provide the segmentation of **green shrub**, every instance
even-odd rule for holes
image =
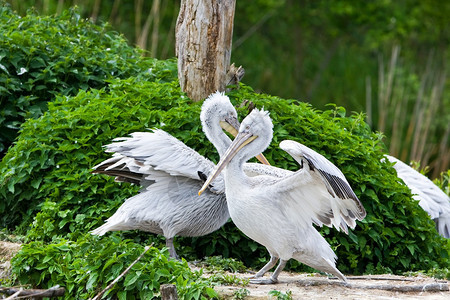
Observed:
[[[89,222],[96,224],[102,217],[99,212],[109,211],[121,203],[124,199],[137,191],[135,187],[124,189],[114,183],[112,179],[90,174],[91,168],[107,156],[102,150],[102,146],[110,142],[113,138],[126,135],[131,132],[148,128],[161,123],[167,111],[177,111],[177,106],[182,104],[181,95],[176,83],[156,83],[132,79],[110,82],[110,93],[103,90],[81,91],[76,97],[68,98],[63,96],[57,97],[55,101],[49,103],[49,111],[38,119],[30,119],[23,125],[21,137],[3,159],[0,165],[1,173],[1,194],[4,199],[0,204],[0,219],[2,227],[13,227],[21,224],[23,229],[27,227],[37,211],[41,211],[35,218],[33,231],[29,232],[29,237],[40,238],[41,231],[45,230],[43,237],[56,237],[60,233],[64,236],[70,232],[76,232],[80,224],[84,230]],[[159,98],[158,93],[167,95]],[[195,113],[192,106],[192,120]],[[34,236],[34,229],[39,231]]]
[[[80,93],[74,97],[58,97],[49,106],[49,111],[40,118],[26,121],[16,146],[10,149],[0,165],[0,191],[5,200],[1,208],[2,224],[12,226],[20,224],[19,229],[25,230],[34,216],[33,224],[27,235],[29,240],[43,240],[49,242],[62,237],[75,240],[100,224],[117,209],[123,200],[136,192],[136,187],[113,182],[112,178],[88,173],[93,166],[107,157],[102,148],[114,138],[153,127],[161,127],[201,153],[217,161],[218,156],[202,133],[199,118],[200,103],[192,104],[180,91],[176,82],[168,83],[149,82],[133,78],[126,80],[115,80],[110,83],[109,91],[95,90]],[[328,228],[321,229],[339,257],[338,266],[344,273],[387,272],[397,273],[409,270],[424,270],[448,266],[448,243],[436,233],[433,222],[411,197],[409,190],[398,182],[390,163],[380,162],[383,146],[380,135],[372,133],[364,122],[362,115],[356,114],[346,117],[344,108],[337,107],[324,112],[313,110],[309,104],[254,93],[248,86],[229,93],[235,104],[244,99],[252,100],[259,108],[263,106],[270,111],[275,125],[273,142],[265,155],[274,164],[283,168],[298,169],[297,163],[276,146],[284,139],[297,140],[322,153],[342,169],[369,214],[348,236]],[[178,239],[181,254],[190,258],[217,255],[237,258],[249,266],[260,266],[269,258],[264,248],[242,235],[231,223],[206,237]],[[298,262],[290,261],[291,268],[304,269]],[[127,237],[134,237],[133,233],[121,233]],[[137,235],[136,241],[143,240],[142,235]],[[241,119],[246,108],[240,110]]]
[[[201,103],[192,103],[180,90],[175,76],[176,64],[174,60],[164,61],[150,60],[136,57],[125,64],[148,66],[148,70],[126,79],[108,78],[101,89],[80,90],[73,96],[55,91],[47,112],[38,118],[30,119],[23,123],[20,134],[14,146],[10,148],[0,164],[0,225],[24,234],[29,243],[14,261],[14,269],[23,283],[46,287],[57,283],[69,288],[74,277],[94,289],[71,288],[70,296],[84,297],[111,277],[113,273],[98,271],[114,254],[107,249],[114,248],[121,249],[116,253],[126,253],[121,261],[124,266],[132,262],[139,251],[139,243],[154,241],[158,247],[162,246],[162,238],[143,233],[131,232],[112,233],[100,238],[90,237],[87,232],[102,224],[127,198],[137,192],[138,187],[116,182],[111,177],[90,174],[91,168],[109,156],[101,148],[115,138],[156,127],[162,128],[210,159],[217,161],[218,155],[202,132],[199,117]],[[339,256],[338,267],[346,274],[387,272],[398,273],[417,270],[440,270],[448,266],[450,243],[438,235],[430,218],[411,197],[410,191],[400,184],[390,163],[381,161],[384,148],[380,134],[373,133],[365,123],[363,115],[355,114],[348,116],[342,107],[334,107],[324,112],[313,109],[309,104],[256,93],[248,86],[242,85],[240,89],[229,92],[231,98],[235,105],[246,99],[270,111],[274,124],[274,140],[265,155],[276,166],[295,170],[299,167],[290,156],[277,147],[283,139],[297,140],[323,154],[342,170],[367,210],[367,217],[347,235],[325,227],[320,229]],[[248,266],[259,267],[267,261],[268,255],[264,248],[246,237],[229,221],[223,228],[205,237],[176,239],[178,253],[191,259],[215,255],[239,259]],[[186,284],[186,292],[197,298],[210,292],[202,287],[187,287],[195,276],[187,275],[178,285]],[[96,278],[86,279],[69,265],[78,265],[82,268],[95,268]],[[132,298],[139,294],[139,287],[131,284],[125,290]],[[288,266],[297,270],[307,270],[301,263],[291,260]],[[71,254],[57,258],[58,264],[47,263],[62,252]],[[246,107],[238,109],[241,120],[245,115]],[[124,298],[123,290],[116,295]],[[179,273],[175,267],[170,272]]]
[[[141,73],[152,67],[150,60],[142,60],[140,51],[128,45],[125,39],[117,33],[111,31],[105,26],[93,25],[90,21],[80,18],[76,10],[65,11],[61,16],[39,16],[30,11],[26,16],[22,17],[12,12],[8,6],[0,1],[0,157],[4,156],[4,151],[8,148],[16,137],[21,123],[26,119],[39,117],[47,108],[47,102],[52,100],[56,95],[76,95],[80,89],[85,90],[92,88],[102,88],[108,84],[107,80],[113,78],[124,78]]]
[[[60,285],[66,288],[65,299],[90,299],[102,290],[115,279],[144,251],[143,246],[114,236],[99,238],[88,235],[75,242],[64,240],[54,244],[46,245],[41,242],[33,242],[23,246],[20,252],[14,257],[12,262],[13,270],[22,284],[30,284],[48,288],[56,285]],[[181,299],[204,299],[218,296],[211,287],[212,283],[201,277],[202,272],[192,272],[186,261],[181,262],[176,260],[169,259],[168,250],[162,251],[152,247],[130,270],[125,276],[106,292],[107,299],[153,299],[159,296],[160,284],[172,283],[176,285],[178,294]]]

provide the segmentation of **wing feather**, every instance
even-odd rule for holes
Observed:
[[[401,178],[411,191],[414,199],[419,201],[419,205],[425,210],[436,223],[436,227],[441,235],[447,238],[450,238],[450,198],[437,186],[427,177],[418,172],[403,162],[396,158],[388,155],[384,155],[391,163],[395,163],[393,167],[396,169],[398,177]]]
[[[292,203],[288,206],[291,211],[295,213],[299,211],[307,209],[312,221],[318,225],[333,226],[347,233],[349,227],[353,229],[356,225],[355,219],[361,220],[366,216],[366,212],[363,206],[351,188],[343,173],[333,164],[323,156],[311,149],[295,141],[285,140],[280,143],[280,147],[291,155],[303,168],[289,176],[279,180],[276,185],[278,190],[282,190],[290,195],[289,199],[294,199]]]
[[[114,142],[105,146],[105,151],[114,153],[112,158],[105,161],[94,167],[94,173],[101,173],[113,176],[119,181],[123,181],[142,184],[145,187],[150,184],[147,180],[147,176],[155,170],[165,172],[172,176],[178,176],[185,177],[196,180],[202,180],[199,176],[199,172],[208,176],[214,170],[214,163],[204,157],[180,141],[164,131],[160,129],[155,129],[149,132],[133,132],[130,137],[123,137],[114,139]],[[223,176],[219,176],[213,183],[211,189],[215,192],[224,192],[224,187]]]
[[[108,159],[93,167],[92,173],[97,174],[105,174],[110,176],[114,176],[116,181],[121,182],[127,182],[135,184],[145,184],[145,177],[150,171],[150,167],[145,165],[141,162],[137,160],[132,158],[126,157],[118,153],[114,153],[112,157]]]
[[[171,175],[188,177],[194,179],[198,179],[198,171],[208,174],[215,168],[213,163],[190,148],[180,141],[164,131],[160,129],[155,129],[151,132],[133,132],[130,137],[120,138],[114,139],[115,142],[106,146],[106,152],[112,152],[119,153],[124,156],[132,158],[145,164],[153,166],[157,170],[163,170]]]

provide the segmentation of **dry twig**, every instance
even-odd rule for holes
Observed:
[[[34,297],[34,298],[55,297],[59,297],[64,296],[65,288],[63,288],[57,285],[48,289],[23,289],[22,287],[18,288],[17,287],[3,288],[0,289],[0,293],[4,293],[10,295],[7,299],[20,299]]]
[[[153,245],[153,242],[150,246],[146,246],[145,249],[135,261],[131,263],[129,267],[128,267],[115,279],[103,290],[93,298],[90,299],[92,300],[97,300],[101,299],[102,295],[108,290],[112,288],[122,277],[128,273],[128,272],[145,254]]]

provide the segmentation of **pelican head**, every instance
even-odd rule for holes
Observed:
[[[205,182],[199,193],[199,195],[206,189],[209,184],[213,181],[238,153],[241,153],[238,158],[240,159],[240,163],[243,163],[252,157],[264,151],[269,145],[273,136],[273,125],[268,112],[263,110],[254,109],[243,121],[235,138],[224,154],[213,172]]]
[[[222,128],[234,136],[237,135],[240,125],[237,116],[237,112],[226,95],[222,92],[217,92],[210,95],[203,103],[201,111],[200,118],[204,132],[207,137],[215,146],[221,156],[222,156],[225,151],[228,147],[231,141],[222,130]],[[262,164],[271,165],[261,153],[255,156]],[[218,123],[220,127],[217,126]]]
[[[231,103],[229,99],[223,92],[217,92],[210,95],[204,102],[202,106],[200,117],[205,133],[209,140],[215,140],[208,136],[210,133],[207,129],[213,128],[216,124],[220,124],[220,127],[230,133],[235,137],[240,125],[237,117],[237,113],[235,109]]]

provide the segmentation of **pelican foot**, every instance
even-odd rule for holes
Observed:
[[[278,280],[271,278],[267,279],[261,278],[251,278],[249,281],[249,283],[254,284],[266,285],[270,284],[274,284],[278,283]]]

